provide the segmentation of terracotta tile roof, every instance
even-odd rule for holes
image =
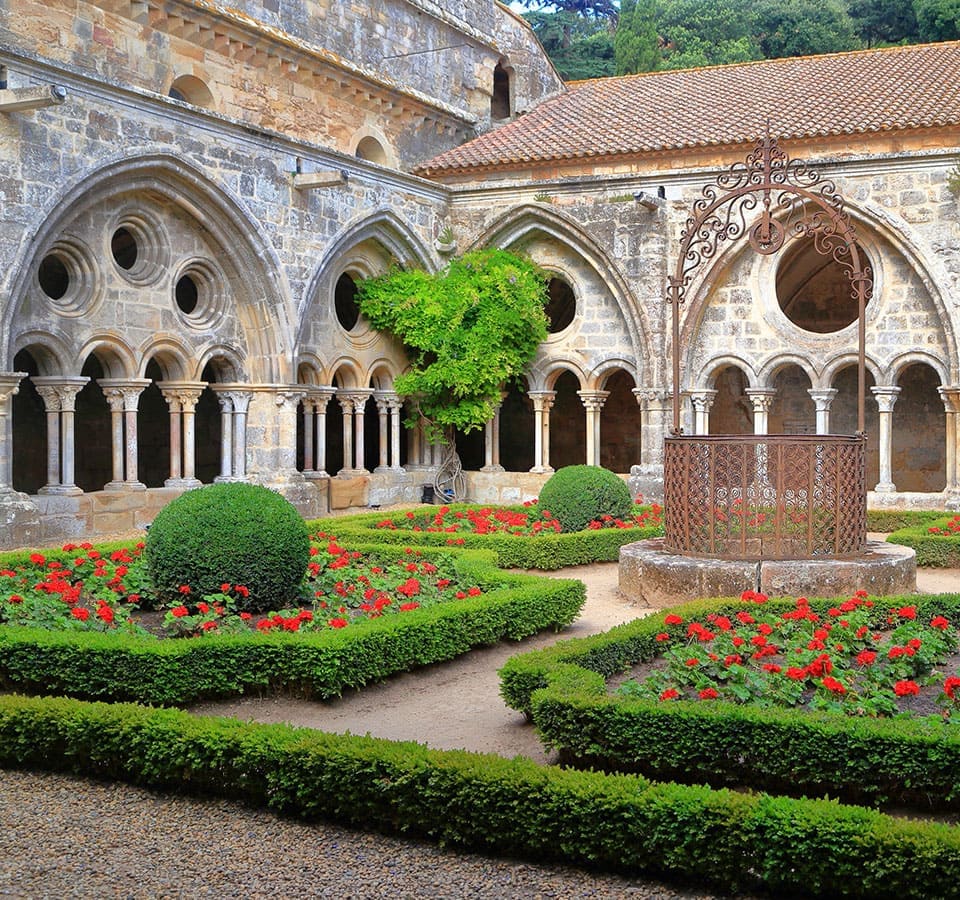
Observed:
[[[571,83],[565,92],[538,105],[519,119],[440,155],[416,168],[419,175],[432,175],[543,162],[639,154],[751,141],[764,131],[769,117],[771,132],[781,140],[959,125],[960,121],[960,45],[959,41],[694,69],[667,71]]]

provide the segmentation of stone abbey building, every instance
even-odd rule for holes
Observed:
[[[141,528],[179,491],[214,480],[250,480],[281,490],[309,517],[342,506],[417,501],[440,460],[440,450],[401,425],[407,413],[392,384],[406,364],[402,348],[358,317],[355,284],[394,265],[439,270],[453,253],[490,245],[527,253],[550,273],[550,330],[523,385],[507,389],[495,421],[458,441],[471,499],[513,501],[532,497],[553,468],[587,461],[633,476],[635,486],[656,495],[671,408],[670,307],[663,301],[681,230],[699,193],[769,130],[792,158],[804,160],[841,192],[874,277],[867,310],[868,476],[872,505],[950,506],[959,498],[960,284],[960,160],[960,42],[563,84],[523,20],[494,0],[442,4],[427,0],[255,0],[231,7],[204,0],[9,0],[0,6],[0,427],[0,546],[17,546]],[[680,349],[686,433],[849,433],[856,429],[856,317],[842,271],[800,239],[767,257],[734,240],[698,271],[684,302]]]

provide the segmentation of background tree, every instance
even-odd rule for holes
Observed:
[[[765,58],[778,58],[839,52],[859,47],[860,42],[855,32],[855,26],[842,0],[762,0],[756,6],[758,37],[761,52]]]
[[[920,40],[926,42],[954,40],[960,39],[960,0],[914,0],[913,6],[917,21]]]
[[[545,273],[529,260],[506,251],[491,249],[472,252],[451,261],[446,270],[437,274],[396,269],[381,277],[364,280],[358,286],[358,308],[376,329],[391,332],[406,348],[412,369],[395,379],[395,388],[401,396],[409,397],[427,422],[427,440],[449,443],[456,428],[466,432],[483,427],[501,401],[503,387],[521,375],[533,359],[538,345],[547,337],[547,319],[544,308],[548,298]]]
[[[657,13],[657,25],[662,43],[664,58],[661,68],[676,69],[749,61],[763,58],[756,35],[757,20],[753,4],[739,0],[661,0]]]
[[[623,0],[614,41],[616,74],[620,75],[651,71],[658,69],[661,57],[656,22],[656,9],[654,0]]]
[[[550,12],[532,12],[524,15],[560,74],[567,81],[615,75],[613,36],[609,20],[582,17],[568,11]]]
[[[904,0],[848,0],[848,10],[858,35],[868,48],[880,44],[910,43],[919,40],[916,16],[911,2]]]

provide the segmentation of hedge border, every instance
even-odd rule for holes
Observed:
[[[560,629],[576,619],[585,601],[585,587],[581,581],[505,572],[495,568],[493,553],[444,548],[441,554],[453,556],[462,578],[478,585],[503,585],[483,595],[359,623],[342,630],[300,634],[263,634],[206,636],[201,639],[159,640],[114,633],[62,632],[0,626],[0,688],[31,693],[56,693],[80,698],[177,705],[257,691],[280,690],[324,699],[413,668],[450,659],[474,648],[506,639],[519,640],[550,627]],[[396,553],[396,546],[350,543],[350,550]],[[423,548],[421,560],[439,555]]]
[[[860,801],[921,803],[935,809],[960,808],[960,735],[921,721],[855,718],[789,709],[766,709],[719,702],[707,704],[684,700],[667,704],[608,696],[605,679],[660,654],[656,633],[668,629],[659,613],[594,636],[560,642],[545,649],[514,656],[500,669],[501,693],[508,705],[530,716],[545,744],[560,751],[563,761],[690,781],[706,780],[715,785],[736,783],[793,794],[833,795]],[[883,599],[892,606],[916,603],[922,616],[945,615],[960,618],[960,594]],[[699,600],[670,610],[687,621],[714,612],[731,615],[743,606],[739,600]],[[792,600],[770,600],[766,608],[777,611],[794,605]],[[810,600],[812,609],[825,612],[836,600]]]
[[[184,790],[230,798],[308,820],[330,820],[350,826],[422,837],[459,848],[633,873],[693,879],[727,891],[761,886],[781,895],[919,898],[956,896],[960,875],[960,829],[942,824],[896,819],[874,811],[834,803],[651,782],[636,775],[610,775],[538,765],[529,760],[457,751],[437,751],[418,745],[290,727],[195,717],[176,710],[11,695],[0,698],[0,765],[70,772],[163,789]]]
[[[622,545],[663,535],[662,527],[623,529],[609,528],[569,533],[542,533],[533,538],[503,534],[457,534],[458,546],[474,549],[485,549],[495,552],[500,567],[549,570],[590,563],[618,561]],[[356,540],[424,547],[450,547],[451,535],[447,533],[378,529],[376,523],[388,520],[400,523],[406,519],[406,510],[388,513],[361,513],[339,517],[310,520],[307,524],[311,534],[321,531],[336,535],[339,540],[346,542]],[[452,511],[486,508],[506,509],[529,512],[528,507],[497,504],[449,504]],[[425,512],[424,508],[418,508],[412,512]]]
[[[940,513],[910,526],[901,528],[888,535],[887,542],[914,548],[917,566],[944,568],[960,568],[960,536],[947,534],[931,534],[928,529],[935,526],[942,527],[955,517],[954,513]]]

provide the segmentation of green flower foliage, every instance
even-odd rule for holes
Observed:
[[[419,270],[397,270],[359,284],[359,308],[375,328],[393,333],[405,345],[412,364],[412,370],[396,378],[395,388],[402,396],[414,398],[421,414],[428,420],[428,440],[442,440],[453,428],[467,432],[482,427],[493,415],[504,385],[522,374],[547,334],[547,319],[544,309],[547,298],[545,274],[532,262],[503,250],[480,250],[452,260],[446,270],[435,275]]]
[[[150,574],[158,594],[166,603],[182,596],[181,585],[197,596],[219,593],[223,583],[246,586],[250,594],[238,609],[262,610],[285,607],[297,598],[309,559],[309,540],[305,523],[295,508],[281,495],[264,487],[242,483],[217,483],[186,492],[161,510],[155,519],[148,534],[145,552]]]
[[[550,477],[541,490],[538,501],[540,511],[547,510],[560,522],[564,532],[577,532],[588,528],[591,522],[609,516],[622,519],[629,515],[633,502],[628,486],[614,473],[598,466],[576,465],[561,468]]]

